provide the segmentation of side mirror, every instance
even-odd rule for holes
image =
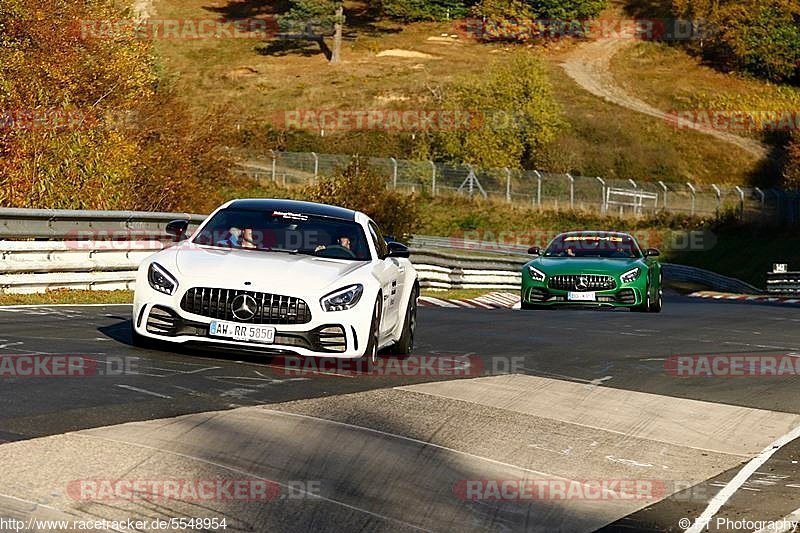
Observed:
[[[189,220],[174,220],[168,223],[165,230],[167,234],[175,236],[177,241],[183,240],[187,232],[189,224]]]
[[[389,250],[388,257],[403,258],[410,258],[410,252],[408,248],[404,245],[398,242],[392,241],[387,243],[388,249]]]
[[[541,252],[539,247],[537,246],[533,246],[528,249],[528,254],[533,255],[541,255]]]
[[[660,251],[654,248],[650,248],[645,251],[645,256],[648,257],[655,257],[660,256]]]

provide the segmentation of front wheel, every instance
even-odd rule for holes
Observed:
[[[380,339],[380,329],[382,310],[382,296],[379,294],[376,300],[372,316],[368,343],[362,358],[369,361],[372,364],[376,364],[378,357],[378,350]]]
[[[414,347],[414,340],[417,318],[417,299],[419,290],[416,284],[412,290],[405,316],[403,330],[400,339],[392,348],[392,353],[396,355],[410,355]]]
[[[656,297],[650,308],[650,312],[655,313],[661,312],[663,305],[663,275],[661,272],[659,275],[658,288],[657,292]]]
[[[651,300],[651,292],[649,280],[648,281],[646,287],[645,293],[645,297],[644,302],[640,305],[631,308],[632,311],[637,312],[641,312],[645,313],[647,312],[651,312],[652,301]]]

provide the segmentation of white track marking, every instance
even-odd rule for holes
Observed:
[[[366,514],[386,521],[395,523],[421,531],[431,531],[410,523],[394,518],[383,515],[330,498],[325,497],[318,494],[309,492],[294,486],[290,486],[248,471],[199,457],[156,447],[111,438],[93,435],[88,433],[79,432],[74,434],[82,437],[108,441],[123,445],[127,445],[197,461],[248,477],[278,484],[287,489],[299,490],[303,492],[306,496],[341,506],[345,508]]]
[[[717,493],[700,516],[685,533],[701,533],[709,523],[711,519],[728,500],[742,487],[749,477],[768,461],[781,447],[800,437],[800,425],[788,433],[780,437],[761,451],[756,457],[749,461],[725,487]]]
[[[117,384],[117,387],[149,395],[165,399],[172,399],[172,397],[167,395],[162,394],[131,386],[127,385]]]

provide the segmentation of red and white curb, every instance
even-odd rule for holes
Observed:
[[[764,302],[791,305],[796,305],[800,304],[800,298],[782,297],[763,295],[754,295],[727,293],[712,291],[700,291],[689,294],[690,297],[698,298],[722,300],[751,301]]]
[[[418,302],[420,306],[431,307],[462,308],[495,309],[508,309],[520,307],[520,298],[517,294],[505,292],[494,292],[472,299],[441,299],[429,296],[423,296],[419,297]]]

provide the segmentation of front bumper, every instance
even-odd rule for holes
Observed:
[[[274,343],[249,342],[209,336],[209,325],[215,318],[190,313],[181,308],[179,298],[160,294],[153,291],[145,290],[136,294],[132,319],[135,331],[142,336],[168,343],[201,345],[213,348],[239,349],[277,355],[294,355],[333,358],[357,358],[363,355],[368,341],[371,316],[371,309],[357,307],[346,311],[326,313],[316,309],[312,314],[312,321],[301,324],[262,324],[276,328]]]
[[[526,304],[541,306],[554,306],[563,305],[596,307],[600,306],[613,307],[635,307],[643,304],[646,298],[646,281],[643,276],[631,283],[623,283],[617,277],[614,282],[615,289],[594,291],[596,299],[592,301],[578,301],[569,299],[569,293],[574,291],[556,289],[548,286],[546,281],[540,282],[532,279],[524,272],[521,290],[521,301]]]

